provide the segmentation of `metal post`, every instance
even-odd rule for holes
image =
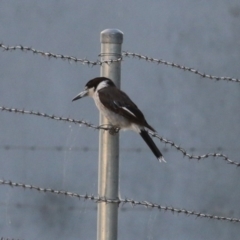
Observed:
[[[99,161],[98,184],[98,192],[99,196],[109,199],[118,199],[119,164],[119,134],[110,135],[108,131],[100,130],[99,143]],[[99,202],[98,205],[97,238],[99,240],[117,240],[118,216],[118,203],[111,203]],[[101,32],[101,61],[105,60],[118,59],[121,55],[121,47],[123,40],[123,34],[120,30],[114,29],[107,29]],[[114,81],[116,86],[120,87],[120,78],[121,62],[116,62],[109,64],[103,64],[101,67],[101,76],[107,77]],[[109,124],[108,120],[100,114],[100,125]]]

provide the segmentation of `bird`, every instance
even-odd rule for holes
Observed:
[[[82,98],[87,96],[92,97],[98,109],[103,116],[107,118],[109,122],[116,131],[116,129],[125,130],[132,130],[138,133],[143,139],[149,147],[159,162],[166,162],[162,154],[155,144],[151,137],[148,135],[148,129],[155,133],[156,133],[155,129],[149,125],[140,109],[137,106],[128,96],[125,92],[121,91],[114,83],[112,80],[106,77],[97,77],[88,81],[85,86],[84,90],[74,97],[71,101],[75,101]]]

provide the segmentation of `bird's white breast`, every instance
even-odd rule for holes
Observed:
[[[97,107],[101,113],[102,114],[109,120],[109,123],[124,130],[129,129],[137,131],[134,129],[130,121],[128,120],[124,117],[118,114],[113,112],[107,108],[101,103],[99,99],[98,93],[99,92],[95,91],[93,98]]]

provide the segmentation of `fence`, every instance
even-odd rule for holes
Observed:
[[[129,204],[132,206],[145,207],[158,210],[162,210],[175,213],[216,220],[239,223],[240,219],[239,218],[235,218],[220,216],[189,210],[177,208],[176,207],[164,206],[160,204],[147,201],[136,200],[127,198],[114,198],[103,196],[76,193],[72,192],[39,187],[24,183],[18,183],[8,180],[0,179],[0,184],[9,186],[41,192],[62,195],[95,202],[98,204],[103,203],[110,205],[113,204],[118,205]],[[221,77],[206,74],[192,68],[184,66],[171,62],[146,56],[136,53],[126,52],[122,52],[122,55],[116,59],[90,61],[92,60],[82,59],[76,57],[59,54],[56,54],[49,52],[40,51],[30,47],[25,47],[20,45],[16,46],[7,46],[1,42],[0,47],[1,48],[6,51],[12,51],[19,50],[23,52],[31,52],[34,54],[50,58],[59,59],[84,64],[88,66],[109,66],[115,63],[119,63],[127,57],[132,57],[132,58],[146,61],[150,63],[159,64],[169,66],[198,75],[204,78],[217,81],[225,81],[239,83],[240,79],[229,77]],[[6,106],[0,106],[1,111],[11,113],[17,113],[27,115],[33,115],[37,117],[47,118],[55,121],[68,122],[98,130],[109,131],[111,127],[101,126],[103,125],[97,126],[92,124],[87,121],[74,119],[66,117],[62,117],[40,112],[21,109],[13,108]],[[202,160],[210,157],[219,158],[227,163],[239,167],[240,163],[234,160],[229,159],[225,154],[219,153],[208,153],[201,155],[193,155],[189,153],[182,147],[173,141],[161,136],[154,132],[148,131],[151,136],[166,144],[174,148],[184,156],[193,160]],[[8,145],[2,147],[6,149],[14,148],[14,146],[6,146]],[[88,151],[89,147],[82,149]],[[61,151],[61,147],[55,149]],[[105,239],[102,235],[99,239]],[[115,237],[106,239],[117,239]],[[30,149],[35,150],[34,146]]]

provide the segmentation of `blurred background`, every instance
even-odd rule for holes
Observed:
[[[132,1],[89,0],[69,1],[44,0],[40,1],[25,0],[21,1],[3,0],[0,9],[0,41],[6,45],[17,45],[30,46],[40,50],[84,58],[96,61],[100,52],[100,32],[107,28],[117,28],[124,32],[123,50],[135,52],[192,67],[206,73],[218,76],[240,77],[240,2],[236,0],[224,0]],[[141,109],[150,123],[162,136],[173,141],[195,156],[211,152],[222,152],[235,161],[239,161],[240,113],[239,109],[240,93],[240,85],[236,83],[206,79],[194,74],[164,65],[159,65],[136,59],[124,58],[122,65],[122,78],[121,87]],[[97,195],[98,149],[98,131],[87,127],[33,116],[4,112],[0,112],[0,178],[47,188]],[[184,158],[181,152],[155,139],[168,163],[164,164],[159,163],[139,136],[132,132],[122,132],[120,138],[120,196],[216,215],[240,218],[239,200],[240,190],[236,185],[240,179],[239,169],[218,158],[209,158],[198,161]],[[99,66],[94,67],[17,51],[0,51],[0,106],[37,111],[77,119],[82,119],[98,125],[98,112],[92,99],[88,98],[72,103],[72,98],[82,90],[86,82],[100,74]],[[53,194],[27,190],[0,185],[0,237],[20,239],[96,239],[97,204],[92,201],[85,201]],[[132,207],[127,204],[119,208],[119,239],[173,239],[186,240],[239,239],[240,229],[238,223],[211,220],[139,207]]]

